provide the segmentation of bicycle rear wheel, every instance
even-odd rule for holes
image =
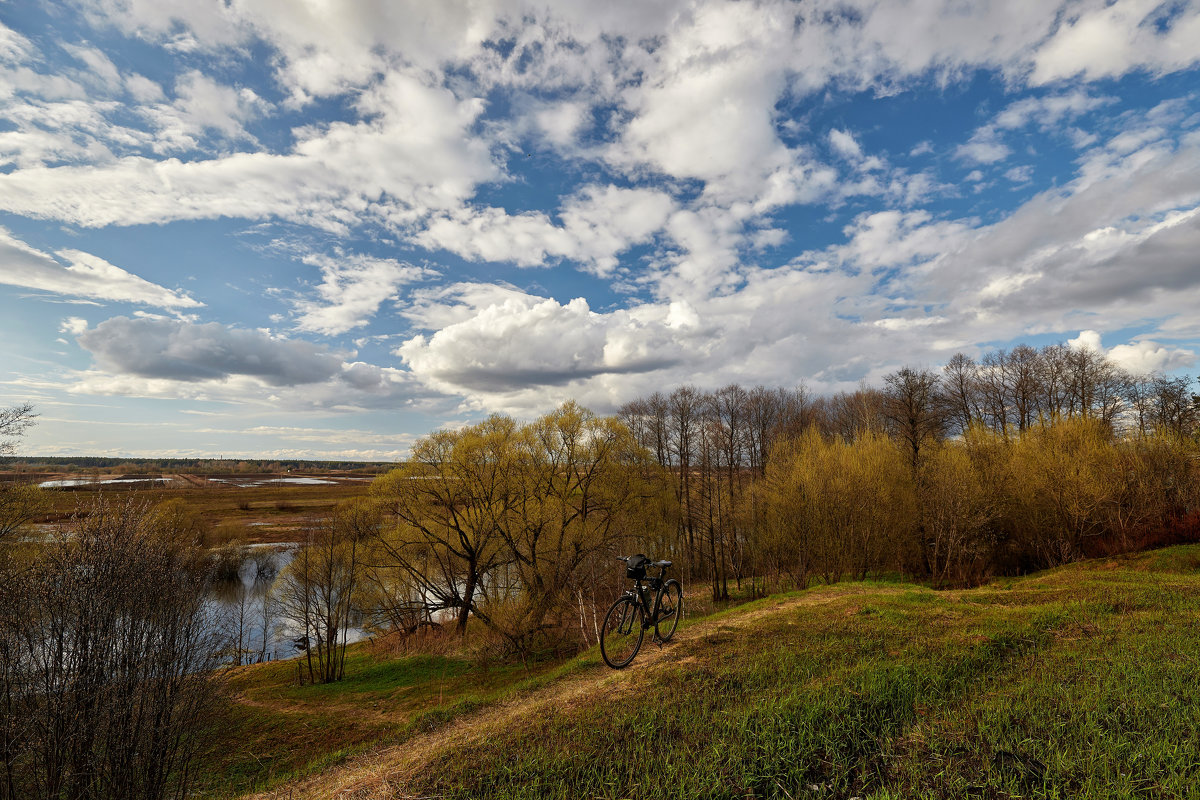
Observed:
[[[618,599],[607,612],[600,634],[601,654],[606,664],[612,668],[619,669],[628,665],[636,655],[640,648],[644,634],[643,621],[643,610],[633,597],[624,596]]]
[[[665,642],[671,639],[676,631],[680,617],[683,615],[683,600],[681,584],[674,580],[669,580],[664,587],[659,602],[659,607],[655,627],[655,634],[659,640]]]

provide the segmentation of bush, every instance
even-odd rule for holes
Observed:
[[[212,626],[206,622],[203,594],[210,570],[197,549],[156,528],[153,515],[134,505],[96,505],[76,520],[73,528],[45,545],[22,568],[0,565],[0,616],[0,792],[0,796],[17,797],[154,800],[186,794],[188,767],[195,752],[195,732],[203,724],[213,693],[212,668],[217,647]]]

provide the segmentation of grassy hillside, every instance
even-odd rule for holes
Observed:
[[[1200,798],[1200,546],[1186,546],[1120,559],[1091,562],[967,591],[942,592],[896,584],[849,583],[772,597],[691,623],[664,649],[648,644],[630,669],[613,673],[590,652],[548,674],[528,678],[515,670],[483,673],[455,660],[377,662],[363,655],[362,676],[339,687],[271,689],[247,670],[245,692],[285,692],[297,719],[359,707],[373,695],[376,714],[350,713],[364,726],[353,744],[326,746],[343,754],[331,759],[312,749],[289,764],[293,780],[273,782],[269,796],[286,797],[631,797],[928,798],[1085,797]],[[434,681],[405,683],[419,673]],[[440,679],[429,668],[441,664]]]

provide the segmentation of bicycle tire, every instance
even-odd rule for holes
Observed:
[[[681,585],[676,581],[672,579],[665,584],[658,602],[659,606],[655,626],[655,634],[658,639],[663,642],[669,641],[675,633],[680,619],[683,615],[684,604]]]
[[[633,597],[623,596],[612,605],[606,614],[600,633],[600,647],[603,660],[611,668],[620,669],[630,664],[639,651],[644,635],[643,619],[644,613],[639,603]]]

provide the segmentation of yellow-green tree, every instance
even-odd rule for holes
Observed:
[[[973,462],[967,445],[957,442],[944,444],[926,454],[919,479],[920,543],[926,570],[936,586],[965,583],[972,566],[982,567],[990,552],[988,539],[990,523],[997,517],[998,507],[996,495],[985,481],[980,467]]]
[[[418,441],[407,463],[374,481],[370,493],[391,515],[395,524],[378,539],[376,564],[403,572],[431,612],[455,610],[459,632],[465,634],[470,615],[478,611],[486,577],[511,559],[500,529],[519,501],[520,471],[518,440],[525,436],[512,419],[497,415],[477,424],[454,431],[439,431]]]
[[[1044,564],[1056,565],[1083,557],[1085,542],[1106,532],[1104,509],[1116,501],[1120,486],[1111,479],[1117,472],[1117,448],[1110,430],[1101,419],[1077,417],[1057,420],[1051,425],[1032,427],[1014,441],[1011,449],[1012,501],[1009,509],[1016,533]]]
[[[525,426],[500,415],[461,430],[439,432],[417,443],[410,462],[375,482],[371,492],[395,520],[376,543],[370,572],[379,595],[392,594],[394,608],[410,616],[415,602],[427,614],[454,608],[461,633],[472,615],[502,637],[512,649],[525,654],[540,635],[561,626],[568,612],[584,615],[584,594],[591,596],[599,557],[613,554],[616,540],[644,530],[657,540],[663,539],[665,495],[658,468],[620,420],[597,416],[572,402]]]
[[[489,607],[482,611],[518,651],[524,652],[533,638],[558,625],[560,615],[569,604],[591,558],[611,551],[616,542],[640,528],[645,518],[641,503],[656,493],[647,479],[651,473],[648,455],[636,442],[626,426],[616,418],[600,417],[571,402],[520,430],[518,453],[512,496],[515,501],[504,517],[500,530],[508,560],[507,574],[512,584],[492,594]],[[496,606],[504,609],[503,616],[493,613]]]
[[[809,568],[822,575],[827,582],[835,582],[848,573],[864,578],[870,571],[902,559],[914,515],[911,477],[906,460],[895,444],[882,434],[867,430],[852,442],[839,437],[827,438],[811,427],[790,447],[778,448],[768,469],[764,498],[773,527],[766,543],[780,563],[788,563],[793,579],[802,584]],[[786,552],[789,538],[795,542],[797,555],[790,562]]]

